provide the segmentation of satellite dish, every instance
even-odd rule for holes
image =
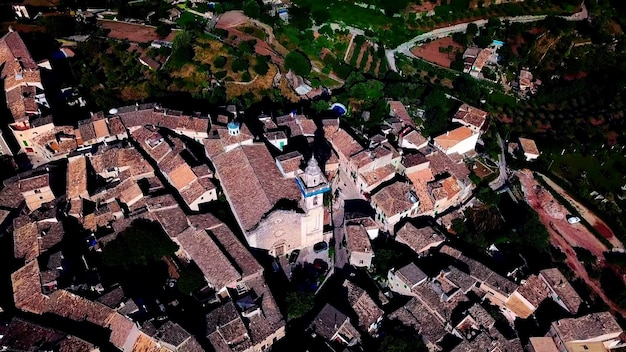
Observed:
[[[113,108],[109,110],[109,114],[112,115],[117,114],[118,110],[115,108]]]

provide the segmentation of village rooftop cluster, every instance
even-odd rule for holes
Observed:
[[[431,351],[443,350],[442,342],[452,335],[458,342],[451,351],[522,351],[525,347],[536,352],[593,350],[606,352],[622,346],[623,331],[609,312],[578,315],[583,300],[557,269],[548,269],[522,279],[505,276],[447,244],[446,234],[432,227],[417,227],[407,220],[420,216],[434,218],[448,228],[452,218],[441,215],[471,198],[473,185],[467,160],[474,157],[476,144],[488,126],[488,113],[463,103],[451,119],[459,126],[433,138],[424,138],[401,102],[390,101],[391,114],[380,130],[363,144],[337,119],[314,120],[296,113],[274,118],[259,117],[260,133],[253,133],[236,106],[228,106],[219,116],[188,115],[154,104],[140,104],[98,112],[74,126],[54,124],[47,112],[38,64],[33,61],[18,33],[12,31],[0,40],[0,59],[5,92],[13,120],[7,125],[20,145],[18,153],[27,155],[36,169],[5,181],[0,194],[0,223],[12,229],[15,258],[22,264],[11,276],[15,307],[24,312],[88,324],[107,332],[109,344],[121,351],[203,351],[196,337],[171,320],[138,323],[133,317],[144,307],[126,296],[119,286],[106,287],[96,279],[64,286],[60,279],[67,267],[61,245],[68,236],[66,223],[71,220],[90,232],[84,252],[97,253],[131,225],[155,221],[178,247],[177,260],[197,265],[207,284],[200,292],[207,307],[205,338],[216,351],[265,351],[285,337],[286,321],[265,278],[268,273],[249,249],[274,257],[278,266],[289,267],[295,252],[302,263],[322,251],[331,268],[338,264],[328,257],[328,242],[346,242],[348,266],[370,269],[375,254],[370,242],[382,233],[389,234],[419,256],[432,256],[441,259],[442,267],[419,267],[414,263],[389,270],[386,282],[391,294],[410,297],[409,303],[385,314],[387,300],[348,280],[342,286],[352,312],[326,304],[310,323],[310,333],[334,345],[356,352],[364,335],[377,336],[384,319],[395,319],[416,330]],[[553,322],[548,335],[532,338],[526,347],[517,339],[507,339],[495,327],[495,319],[481,304],[469,301],[470,294],[498,307],[498,313],[508,320],[529,318],[543,301],[553,299],[570,317]],[[0,340],[3,348],[25,350],[72,345],[73,350],[97,350],[98,345],[16,317]],[[373,214],[348,217],[332,229],[327,198],[338,202],[359,198],[373,208]],[[203,209],[224,195],[238,228],[231,227]],[[528,160],[537,157],[539,153],[531,139],[519,140]],[[282,153],[295,139],[307,140],[308,151]],[[312,148],[320,134],[328,143],[326,152]],[[98,266],[83,257],[83,272],[98,272]]]

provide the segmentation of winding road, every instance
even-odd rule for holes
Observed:
[[[436,29],[419,35],[393,49],[389,49],[385,52],[390,69],[397,72],[397,67],[395,61],[396,54],[402,54],[412,58],[418,58],[411,53],[410,49],[422,42],[446,37],[454,33],[463,32],[467,31],[467,27],[470,23],[474,23],[480,28],[484,27],[489,20],[483,19],[482,20],[472,21]],[[548,15],[524,15],[526,16],[498,17],[503,22],[508,21],[511,23],[525,23],[539,21],[545,19]],[[581,5],[581,11],[569,16],[558,16],[568,21],[581,21],[588,18],[588,12],[584,2]]]

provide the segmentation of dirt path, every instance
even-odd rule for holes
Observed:
[[[602,253],[606,248],[602,243],[597,240],[593,234],[580,224],[568,224],[564,217],[560,218],[559,211],[566,211],[564,207],[560,204],[545,190],[537,192],[541,187],[534,178],[531,171],[527,170],[523,170],[516,173],[520,181],[527,202],[537,213],[541,222],[545,225],[550,237],[550,243],[561,250],[567,257],[566,264],[589,286],[591,290],[615,312],[626,313],[626,309],[622,309],[607,297],[598,281],[590,278],[584,266],[578,259],[574,250],[575,246],[586,248],[599,258],[603,258]]]
[[[603,252],[610,250],[601,242],[581,223],[573,224],[569,224],[566,219],[567,209],[554,198],[551,193],[541,186],[534,178],[531,171],[525,170],[517,173],[521,183],[527,202],[538,214],[542,222],[560,233],[569,244],[574,247],[581,247],[587,249],[598,258],[603,258]]]
[[[356,66],[357,68],[361,67],[361,63],[363,59],[364,55],[366,55],[369,44],[368,42],[365,42],[360,48],[358,56],[356,62]]]
[[[567,257],[566,263],[576,274],[579,277],[583,280],[598,297],[608,305],[611,311],[618,312],[623,315],[626,314],[626,310],[622,309],[607,297],[598,281],[591,278],[588,274],[582,263],[577,258],[573,248],[567,242],[560,233],[547,226],[548,231],[550,235],[550,241],[552,245],[560,249]]]
[[[539,174],[548,185],[556,191],[572,205],[584,219],[603,235],[615,248],[622,250],[625,248],[622,242],[616,238],[614,233],[609,226],[590,210],[573,198],[562,188],[548,177],[542,174]]]

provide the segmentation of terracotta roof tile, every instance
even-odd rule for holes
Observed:
[[[191,227],[178,235],[177,239],[180,243],[182,247],[196,263],[208,281],[216,288],[220,289],[241,279],[241,276],[217,245],[205,231]]]
[[[595,338],[606,334],[617,333],[622,333],[623,330],[616,321],[614,316],[609,312],[601,312],[597,313],[592,313],[576,318],[570,318],[562,319],[552,323],[552,328],[556,331],[558,335],[565,343],[576,340],[585,340]]]
[[[243,277],[260,273],[264,270],[247,248],[243,244],[226,225],[222,225],[209,230],[209,234],[211,234],[224,249],[226,255],[231,257],[241,273]]]
[[[561,301],[567,308],[571,312],[575,314],[577,313],[583,301],[579,295],[573,287],[558,269],[555,268],[540,270],[540,276],[559,297]]]
[[[276,160],[280,165],[284,174],[288,174],[296,171],[300,169],[300,166],[303,160],[303,156],[299,152],[295,151],[276,157]]]
[[[429,226],[418,228],[410,223],[407,223],[396,232],[396,239],[397,241],[405,244],[414,251],[419,254],[433,246],[440,244],[445,240],[445,237]]]
[[[31,261],[13,273],[11,277],[15,307],[23,311],[38,314],[42,314],[46,310],[46,306],[48,302],[48,298],[42,292],[40,278],[40,271],[37,261]]]
[[[94,345],[85,341],[74,336],[69,336],[64,339],[59,343],[59,347],[58,352],[89,352],[100,351]]]
[[[348,302],[355,312],[357,314],[359,326],[367,331],[371,325],[375,323],[384,313],[376,304],[366,291],[360,287],[347,280],[343,284],[347,291]]]
[[[369,187],[390,179],[395,175],[396,170],[394,166],[390,164],[388,164],[373,170],[365,172],[360,173],[361,177],[363,178],[367,185]]]
[[[540,303],[548,297],[549,292],[544,283],[539,277],[535,275],[531,275],[519,286],[517,291],[527,300],[535,307],[538,307]]]
[[[175,237],[182,232],[189,226],[187,218],[184,212],[180,208],[176,206],[176,207],[154,211],[154,215],[157,219],[163,228],[167,235],[171,237]]]
[[[479,129],[483,126],[486,120],[487,116],[487,112],[481,110],[464,103],[459,108],[455,114],[454,119],[460,120],[462,123],[470,125],[475,127]]]
[[[520,137],[519,140],[520,143],[523,151],[526,153],[532,154],[539,155],[540,153],[538,149],[534,140]]]
[[[473,133],[468,127],[462,126],[450,131],[445,133],[434,138],[434,142],[438,145],[442,147],[443,149],[447,150],[456,145],[460,142],[472,136]]]
[[[3,347],[11,351],[39,351],[48,349],[52,346],[54,346],[61,342],[67,337],[65,333],[41,326],[20,318],[13,318],[6,328],[6,332],[3,333],[2,342]]]
[[[408,197],[411,188],[408,184],[401,182],[394,182],[380,190],[372,196],[372,200],[376,205],[376,206],[382,210],[386,217],[390,217],[394,215],[408,210],[412,208],[414,203]]]
[[[248,231],[256,226],[264,215],[281,199],[299,200],[300,193],[295,183],[291,180],[283,178],[269,152],[264,144],[249,145],[239,147],[215,157],[213,161],[222,187],[232,207],[235,216],[239,218],[244,231]]]
[[[96,139],[96,134],[94,126],[91,120],[87,119],[88,120],[83,120],[78,122],[78,128],[81,134],[84,143],[87,143],[92,140]]]
[[[349,251],[354,252],[365,252],[372,253],[372,249],[367,232],[363,226],[359,225],[347,225],[346,228],[346,233],[347,247]]]
[[[95,131],[96,138],[100,138],[109,136],[110,135],[108,127],[107,122],[105,119],[101,119],[97,120],[94,120],[93,123],[94,133]]]
[[[233,302],[229,302],[208,313],[206,317],[207,323],[207,336],[216,349],[224,344],[229,345],[234,351],[241,351],[251,346],[250,338],[247,329],[238,312]]]
[[[101,327],[106,327],[110,317],[114,314],[114,310],[100,303],[92,301],[83,297],[76,295],[64,290],[59,290],[51,293],[47,306],[47,311],[51,313],[77,321],[87,321]]]
[[[435,343],[443,338],[447,333],[443,325],[439,323],[436,317],[416,298],[412,298],[407,304],[390,314],[389,319],[401,321],[405,326],[413,328],[418,333],[426,340],[431,343]]]
[[[126,130],[124,126],[120,117],[119,116],[115,116],[108,119],[108,127],[111,134],[112,135],[117,135],[126,133]]]
[[[223,223],[212,214],[208,213],[203,214],[197,214],[189,215],[188,218],[191,224],[196,227],[200,229],[211,229],[223,225]]]
[[[264,278],[261,276],[257,276],[246,280],[246,284],[251,290],[255,292],[260,299],[259,303],[262,313],[258,315],[250,317],[249,328],[252,341],[256,344],[267,339],[271,335],[275,333],[280,329],[285,327],[285,322],[282,316],[274,298],[266,283]]]
[[[42,223],[39,225],[40,231],[39,245],[41,252],[43,252],[51,248],[57,244],[60,243],[64,235],[64,231],[63,224],[59,222],[55,222],[51,223]]]
[[[111,334],[109,340],[113,345],[120,349],[123,349],[129,337],[133,331],[136,327],[134,322],[119,313],[115,313],[111,315],[107,327],[111,330]]]
[[[67,173],[67,186],[66,197],[69,199],[76,198],[82,196],[88,196],[87,189],[87,172],[86,165],[87,167],[86,157],[82,156],[73,157],[68,160]]]
[[[389,102],[390,110],[390,115],[401,119],[404,123],[408,125],[415,126],[415,125],[412,119],[408,113],[404,105],[399,101],[391,101]]]
[[[50,183],[49,182],[49,174],[46,173],[42,175],[31,177],[25,178],[18,181],[18,186],[21,192],[27,192],[46,187],[49,187]]]
[[[40,252],[38,239],[39,231],[36,223],[32,222],[28,222],[20,226],[18,222],[22,222],[25,217],[25,215],[14,220],[14,228],[13,232],[14,244],[14,254],[15,258],[22,259],[29,262],[37,258]]]
[[[163,347],[150,337],[142,333],[135,341],[132,347],[132,352],[167,352],[168,350],[164,347]]]
[[[21,87],[12,89],[6,93],[6,100],[9,108],[15,121],[20,121],[32,115],[38,114],[38,105],[35,98],[38,89],[34,86],[23,86]]]
[[[325,129],[326,135],[326,139],[331,143],[333,147],[337,152],[342,154],[344,157],[348,158],[364,148],[350,135],[346,131],[341,129],[336,131],[332,132],[336,128],[332,125],[330,128],[326,127]]]
[[[422,134],[415,130],[411,130],[411,131],[403,135],[402,138],[403,140],[408,142],[418,147],[427,142],[427,139]]]
[[[0,191],[0,206],[16,209],[24,202],[24,198],[22,195],[17,182],[12,182],[3,187]]]

